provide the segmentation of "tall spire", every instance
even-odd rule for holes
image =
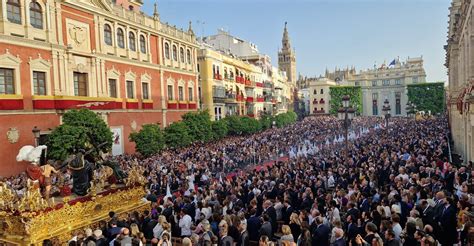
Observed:
[[[282,49],[285,50],[290,50],[291,44],[290,46],[290,41],[287,28],[287,22],[285,22],[284,31],[282,41],[282,45],[283,45]]]
[[[189,21],[188,34],[189,32],[189,34],[194,36],[194,33],[192,27],[192,21]]]
[[[153,17],[157,19],[159,19],[159,16],[157,3],[156,1],[154,5],[154,10]]]

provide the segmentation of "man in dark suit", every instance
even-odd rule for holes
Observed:
[[[436,193],[436,204],[434,208],[434,219],[435,221],[439,221],[440,218],[444,209],[444,201],[445,195],[443,191],[440,191]]]
[[[144,218],[141,225],[142,231],[143,232],[146,239],[151,240],[153,237],[153,228],[156,226],[157,222],[157,221],[152,219],[151,216],[150,212],[147,210],[145,210],[144,213]]]
[[[265,213],[262,217],[263,219],[263,223],[260,229],[259,234],[259,238],[263,237],[261,236],[266,236],[271,240],[273,240],[273,234],[272,225],[271,225],[269,216],[266,214]]]
[[[421,212],[421,217],[424,225],[429,224],[433,226],[435,224],[433,218],[434,220],[434,211],[433,207],[429,206],[428,202],[426,200],[422,200],[420,204]]]
[[[109,223],[110,227],[107,232],[108,238],[108,242],[112,241],[115,237],[121,233],[122,227],[119,227],[118,228],[116,219],[114,217]]]
[[[290,219],[291,215],[294,211],[294,209],[291,205],[291,203],[290,201],[286,199],[284,202],[284,208],[282,209],[283,217],[284,224],[288,225],[290,223]]]
[[[356,223],[356,219],[354,216],[350,215],[347,218],[347,224],[348,224],[346,236],[348,241],[352,242],[352,245],[356,245],[356,241],[355,240],[356,236],[360,233],[359,230],[359,229]]]
[[[239,226],[240,236],[239,241],[238,239],[237,245],[242,246],[249,246],[250,244],[250,240],[249,233],[247,230],[247,225],[245,221],[243,222],[241,222]]]
[[[313,231],[312,236],[312,246],[329,246],[329,240],[331,232],[331,230],[328,225],[323,224],[323,218],[319,216],[317,217],[316,217],[315,221],[317,225],[316,229]]]
[[[339,228],[335,228],[334,231],[336,240],[330,245],[333,246],[346,246],[346,241],[343,236],[344,234],[343,230]]]
[[[450,197],[445,197],[445,204],[444,208],[440,217],[439,224],[442,228],[442,232],[439,237],[439,240],[442,245],[452,245],[457,243],[457,227],[456,208],[454,205],[454,200]]]
[[[261,222],[260,218],[256,216],[256,210],[254,209],[253,208],[250,212],[251,215],[249,219],[247,219],[247,227],[249,234],[249,239],[252,241],[259,241],[259,233],[261,226]]]
[[[356,208],[354,203],[350,202],[351,203],[348,203],[349,210],[348,208],[347,213],[348,217],[349,215],[353,216],[356,221],[359,217],[360,213],[360,211]]]
[[[370,208],[370,205],[368,199],[368,193],[362,193],[363,199],[360,205],[360,210],[361,212],[365,212],[368,213]]]
[[[272,228],[272,231],[275,232],[277,231],[277,217],[276,210],[273,206],[272,202],[270,200],[266,200],[263,204],[264,214],[267,214],[269,217]]]

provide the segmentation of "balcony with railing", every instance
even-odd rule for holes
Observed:
[[[238,102],[242,102],[246,100],[245,99],[243,95],[238,95],[237,94],[236,99]]]
[[[245,86],[248,87],[255,87],[255,82],[253,82],[250,80],[245,80]]]
[[[225,96],[225,102],[228,103],[236,103],[236,94],[234,93],[226,93]]]
[[[216,98],[226,98],[226,94],[225,87],[221,86],[213,86],[213,97]]]
[[[235,81],[235,77],[232,75],[233,76],[228,75],[230,76],[225,76],[224,79],[228,81],[233,82]]]
[[[214,74],[214,79],[217,80],[222,80],[222,75],[220,74]]]
[[[241,84],[245,84],[245,80],[244,77],[238,76],[236,76],[235,80],[236,82]]]

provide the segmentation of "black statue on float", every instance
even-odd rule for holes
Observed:
[[[63,167],[67,165],[68,169],[71,170],[73,182],[72,192],[77,195],[82,196],[86,195],[88,190],[90,187],[90,182],[93,178],[93,170],[94,172],[93,164],[84,158],[95,150],[93,149],[86,151],[82,149],[76,154],[71,155],[63,164]]]
[[[93,180],[94,170],[106,166],[110,167],[113,171],[113,174],[118,182],[123,182],[121,181],[128,176],[120,169],[119,163],[114,162],[107,159],[108,156],[100,151],[101,147],[107,143],[103,143],[97,146],[95,144],[91,150],[85,151],[84,149],[80,149],[77,154],[73,154],[63,162],[62,168],[66,166],[68,167],[72,174],[73,184],[72,192],[80,196],[86,196]],[[98,158],[91,154],[95,152],[100,154]]]

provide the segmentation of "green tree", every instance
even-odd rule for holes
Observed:
[[[261,130],[261,126],[259,121],[254,118],[246,117],[240,117],[240,124],[242,128],[242,135],[252,134],[257,132]]]
[[[48,148],[48,157],[53,159],[62,160],[66,159],[68,155],[75,153],[77,150],[82,149],[88,150],[100,146],[99,150],[105,152],[111,151],[112,143],[112,133],[102,118],[92,111],[87,109],[82,109],[78,110],[73,110],[66,112],[63,116],[63,124],[53,130],[53,131],[48,138],[47,144]],[[94,151],[91,155],[97,155],[98,151]]]
[[[268,129],[272,127],[272,124],[274,120],[274,117],[270,115],[265,114],[263,115],[262,115],[259,121],[260,121],[260,123],[262,130],[264,130]]]
[[[178,148],[187,146],[191,144],[193,139],[190,135],[189,133],[189,129],[188,128],[184,122],[175,122],[165,128],[164,133],[165,131],[165,142],[168,147],[174,148]]]
[[[243,127],[240,117],[233,115],[235,116],[229,116],[224,118],[224,120],[227,124],[228,132],[228,134],[233,136],[240,135],[242,134],[244,130]]]
[[[193,139],[193,141],[198,141],[207,142],[213,139],[213,135],[210,116],[207,110],[206,111],[194,112],[187,113],[182,116],[182,122],[185,123],[189,130],[189,134]]]
[[[283,113],[276,116],[275,117],[275,122],[277,127],[279,128],[287,126],[297,121],[297,116],[295,112],[286,112],[288,113]]]
[[[226,122],[223,120],[220,120],[212,122],[211,126],[212,128],[214,139],[216,139],[216,140],[224,138],[228,133],[228,128]]]
[[[416,105],[418,111],[425,111],[426,113],[430,110],[432,114],[440,113],[444,112],[445,108],[445,91],[443,82],[439,82],[437,83],[428,83],[412,84],[407,86],[408,100],[412,102]],[[403,107],[406,105],[400,105]]]
[[[338,109],[343,106],[342,105],[342,97],[347,94],[350,98],[350,105],[356,109],[356,114],[361,114],[362,112],[362,90],[360,86],[333,86],[331,87],[330,88],[330,94],[331,98],[329,104],[330,102],[330,113],[333,114],[337,114]]]
[[[134,142],[135,142],[136,146],[135,147],[136,151],[143,155],[143,156],[148,157],[155,154],[160,152],[164,147],[164,137],[161,129],[160,128],[159,124],[147,124],[142,126],[142,129],[138,132],[134,132],[130,134],[129,139]]]

